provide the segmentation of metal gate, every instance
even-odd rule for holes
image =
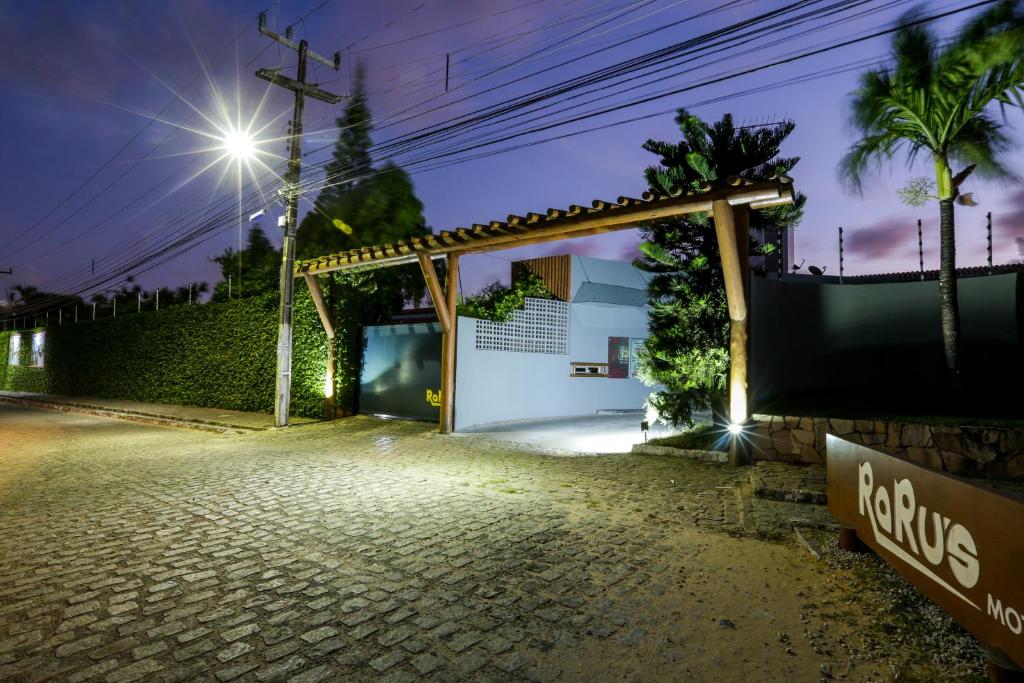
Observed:
[[[364,327],[364,359],[360,389],[360,413],[379,414],[397,417],[435,421],[439,420],[442,334],[438,322]]]

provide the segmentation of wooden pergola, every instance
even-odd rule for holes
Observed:
[[[749,210],[793,202],[794,193],[791,178],[781,176],[766,182],[755,183],[733,178],[725,187],[690,193],[675,191],[663,195],[644,193],[641,198],[620,197],[614,202],[594,200],[590,208],[576,205],[523,216],[509,215],[507,219],[400,241],[356,249],[296,263],[294,275],[306,281],[328,337],[334,339],[333,325],[316,276],[322,273],[359,268],[387,266],[419,262],[442,330],[442,360],[440,430],[443,434],[454,430],[454,411],[458,273],[461,255],[482,253],[633,228],[642,222],[701,212],[712,213],[720,249],[730,318],[730,421],[739,425],[748,419],[747,386],[748,342]],[[432,260],[447,258],[447,278],[443,289]],[[328,358],[329,382],[333,381],[333,357]]]

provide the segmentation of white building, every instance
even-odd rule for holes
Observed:
[[[538,274],[555,296],[554,300],[528,299],[524,310],[516,312],[512,321],[505,323],[459,317],[456,373],[455,430],[501,421],[591,415],[601,411],[641,410],[648,395],[658,388],[645,386],[637,377],[636,351],[648,335],[647,285],[651,276],[628,263],[573,255],[561,255],[512,263],[513,276],[523,269]]]

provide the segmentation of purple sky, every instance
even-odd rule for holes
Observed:
[[[0,89],[0,123],[4,130],[4,182],[0,184],[0,269],[15,267],[15,276],[0,276],[0,289],[27,282],[49,291],[74,289],[89,279],[92,260],[100,273],[167,239],[216,205],[226,222],[209,240],[137,278],[146,288],[217,277],[209,258],[237,241],[237,175],[225,160],[186,184],[181,182],[215,160],[206,132],[223,119],[201,65],[205,66],[231,117],[255,118],[264,139],[281,136],[290,111],[290,94],[276,87],[258,107],[267,85],[252,75],[257,67],[284,64],[290,76],[295,59],[256,32],[256,15],[265,8],[275,28],[315,10],[294,28],[318,52],[366,60],[377,142],[654,50],[784,5],[766,0],[389,0],[375,3],[264,0],[152,2],[16,0],[0,4]],[[910,176],[929,174],[928,166],[908,170],[901,159],[868,181],[863,198],[845,193],[836,179],[835,167],[853,138],[845,119],[846,98],[857,82],[855,69],[788,85],[764,86],[886,55],[887,38],[879,38],[826,54],[523,138],[527,141],[687,105],[708,120],[730,111],[743,124],[793,118],[798,125],[783,151],[803,158],[793,173],[798,189],[808,195],[806,216],[796,235],[796,260],[837,270],[836,227],[846,228],[846,269],[852,274],[917,268],[916,218],[924,219],[926,268],[937,265],[937,209],[902,207],[894,191]],[[429,224],[438,230],[643,191],[642,169],[655,159],[639,147],[646,138],[677,139],[671,112],[659,116],[431,171],[413,164],[408,154],[395,159],[410,169]],[[888,26],[913,3],[866,0],[857,10],[792,28],[787,33],[710,56],[666,72],[657,83],[626,93],[624,82],[587,108],[702,80]],[[1002,184],[971,180],[980,207],[958,209],[959,264],[976,265],[985,262],[985,212],[994,212],[996,262],[1020,259],[1024,234],[1024,187],[1017,181]],[[471,257],[464,262],[463,288],[468,292],[508,273],[507,260],[564,251],[628,260],[635,252],[636,232],[628,232]],[[307,152],[334,140],[333,118],[342,109],[311,101],[307,106]],[[339,75],[319,66],[311,75],[327,89],[344,94],[349,82],[345,65]],[[612,42],[716,8],[721,10],[611,49]],[[63,206],[56,206],[134,136],[134,141]],[[486,93],[482,91],[576,57],[577,61]],[[443,93],[444,53],[452,51],[451,92]],[[1020,140],[1021,112],[1009,112],[1010,137]],[[943,11],[958,4],[942,0],[924,5],[928,11]],[[936,24],[944,34],[964,20],[961,15]],[[1006,156],[1013,170],[1024,173],[1018,149]],[[283,156],[285,143],[273,140],[260,149]],[[265,224],[275,240],[277,208]],[[192,104],[173,102],[172,88]],[[321,152],[306,159],[311,164],[327,158]],[[166,106],[160,121],[143,126]]]

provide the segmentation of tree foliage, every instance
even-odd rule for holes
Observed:
[[[957,35],[945,44],[923,24],[909,25],[920,17],[916,9],[899,21],[904,27],[895,36],[892,46],[892,66],[865,72],[851,98],[851,125],[862,137],[849,151],[840,165],[840,177],[855,191],[860,191],[864,175],[904,150],[910,163],[924,152],[936,164],[938,199],[955,197],[951,162],[974,165],[979,174],[1005,178],[1009,173],[999,156],[1010,144],[990,106],[1024,106],[1024,20],[1018,0],[1002,0],[964,25]]]
[[[515,311],[523,309],[526,298],[550,299],[554,297],[538,275],[526,272],[520,275],[508,286],[495,282],[483,288],[479,294],[467,297],[458,305],[458,314],[463,316],[500,322],[507,322],[511,320]]]
[[[215,257],[211,260],[220,266],[222,280],[215,285],[211,301],[220,302],[229,300],[229,290],[228,277],[232,278],[230,289],[230,298],[261,296],[278,292],[281,262],[281,253],[270,241],[261,227],[257,224],[251,228],[248,234],[246,246],[241,252],[241,282],[239,282],[239,253],[229,246],[221,255]]]
[[[640,355],[641,376],[647,381],[665,386],[650,400],[663,418],[677,424],[692,424],[694,412],[719,408],[724,401],[728,368],[728,316],[720,254],[713,221],[706,213],[692,215],[650,222],[640,228],[644,239],[637,265],[656,274],[649,283],[650,335]],[[682,109],[676,116],[682,139],[677,142],[646,141],[644,149],[660,156],[659,163],[646,169],[644,178],[653,190],[664,193],[676,188],[700,192],[726,183],[733,176],[760,182],[789,171],[800,159],[779,156],[780,147],[795,126],[792,122],[753,127],[737,127],[729,113],[712,125]],[[752,250],[762,250],[755,237],[765,228],[792,229],[800,220],[805,199],[801,194],[794,203],[751,213]]]

